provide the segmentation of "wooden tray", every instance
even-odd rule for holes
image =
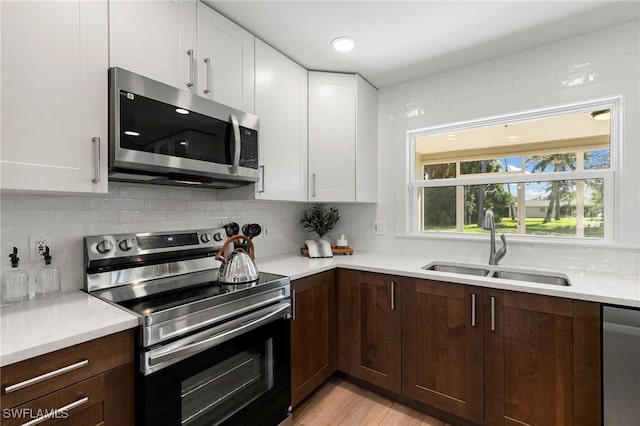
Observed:
[[[335,246],[331,248],[334,255],[353,255],[354,251],[354,249],[347,246],[348,247],[339,247]],[[308,256],[308,249],[305,247],[301,247],[300,251],[303,256]]]

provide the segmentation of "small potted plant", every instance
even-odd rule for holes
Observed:
[[[323,205],[315,204],[310,211],[306,211],[300,221],[300,222],[307,231],[316,233],[319,239],[323,239],[325,235],[331,231],[340,218],[338,210],[333,207],[325,208]]]

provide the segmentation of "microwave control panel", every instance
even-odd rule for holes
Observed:
[[[240,126],[241,148],[239,166],[249,168],[258,169],[258,131]]]

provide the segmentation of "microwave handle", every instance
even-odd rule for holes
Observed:
[[[234,142],[234,148],[233,161],[230,170],[231,174],[237,174],[238,170],[239,162],[240,158],[241,146],[240,132],[238,120],[234,114],[230,115],[231,123],[233,128]]]

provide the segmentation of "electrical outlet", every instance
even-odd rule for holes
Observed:
[[[30,251],[30,262],[38,262],[42,261],[43,257],[42,255],[45,251],[45,247],[48,246],[51,252],[53,249],[53,236],[49,235],[39,235],[35,236],[29,236],[30,244],[29,243]]]
[[[385,234],[384,223],[381,221],[377,221],[372,224],[372,233],[375,235],[383,235]]]

